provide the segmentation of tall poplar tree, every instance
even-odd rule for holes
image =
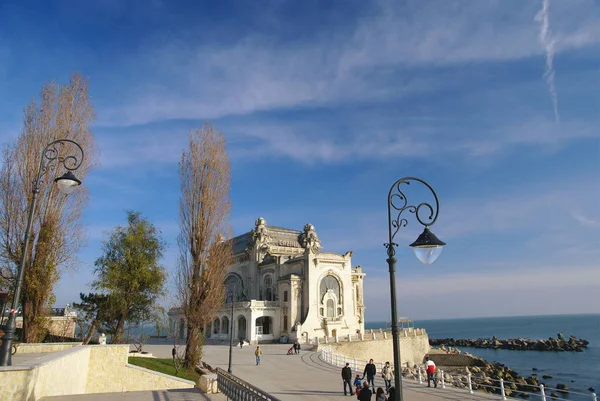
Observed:
[[[44,148],[51,142],[58,139],[70,139],[80,144],[85,153],[82,164],[75,173],[82,182],[97,160],[94,136],[89,127],[95,117],[88,90],[88,81],[77,74],[73,74],[68,84],[61,85],[51,81],[42,88],[40,101],[33,100],[24,111],[23,129],[16,142],[5,147],[0,157],[0,273],[5,280],[5,286],[13,288],[23,251],[28,253],[20,302],[23,310],[23,339],[27,342],[40,342],[46,334],[47,317],[54,299],[53,290],[64,269],[75,266],[77,252],[85,242],[85,233],[81,224],[81,218],[88,199],[88,192],[84,184],[69,196],[61,195],[54,183],[54,178],[66,172],[54,163],[42,176],[37,206],[34,214],[29,246],[27,250],[23,249],[28,210],[31,204],[34,180],[37,175]],[[67,154],[76,154],[74,145],[68,144],[62,150]]]
[[[206,123],[201,129],[195,130],[189,135],[189,149],[183,151],[179,171],[181,187],[179,218],[180,233],[178,237],[178,242],[180,254],[177,278],[178,295],[187,321],[187,334],[184,366],[189,368],[197,365],[202,354],[203,336],[203,329],[212,319],[216,311],[223,305],[225,296],[224,280],[227,268],[232,262],[232,242],[223,240],[230,232],[228,221],[231,205],[229,197],[230,179],[230,166],[224,136],[210,125]]]

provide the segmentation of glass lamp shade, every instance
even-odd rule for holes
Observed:
[[[73,173],[69,171],[60,177],[56,178],[55,181],[59,189],[62,193],[67,195],[71,193],[80,185],[81,185],[81,181],[75,177]]]
[[[424,264],[428,265],[434,263],[442,253],[443,246],[447,244],[440,240],[430,231],[428,227],[425,227],[424,231],[420,235],[415,242],[410,245],[413,249],[418,259]]]
[[[413,247],[413,250],[417,258],[424,264],[429,265],[434,263],[438,259],[441,254],[443,250],[443,246],[429,246]]]

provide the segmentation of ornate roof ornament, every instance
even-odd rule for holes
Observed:
[[[313,252],[317,253],[322,249],[319,238],[316,233],[314,225],[309,223],[304,226],[304,231],[300,237],[300,242],[304,248]]]
[[[255,228],[251,231],[252,239],[256,242],[266,243],[269,238],[270,240],[270,236],[268,233],[267,224],[265,218],[259,217],[255,222]]]

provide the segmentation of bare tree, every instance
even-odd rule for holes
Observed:
[[[227,269],[232,260],[231,241],[224,241],[224,236],[230,233],[228,222],[230,210],[229,190],[230,184],[230,165],[223,135],[207,123],[202,128],[192,132],[189,137],[189,149],[182,152],[180,167],[181,190],[179,219],[180,231],[178,238],[180,256],[178,265],[177,284],[178,294],[187,322],[186,352],[184,362],[186,368],[194,368],[201,358],[203,341],[203,327],[211,321],[216,312],[223,304],[225,295],[224,280]]]
[[[72,74],[69,84],[61,85],[52,82],[43,86],[39,105],[34,99],[24,111],[23,130],[16,142],[3,150],[0,171],[0,270],[4,278],[12,283],[19,267],[22,252],[28,252],[22,295],[24,342],[39,342],[45,334],[49,309],[53,301],[53,289],[64,268],[73,267],[76,261],[75,255],[86,239],[80,220],[88,198],[88,192],[84,186],[68,197],[60,194],[53,182],[54,178],[65,173],[53,165],[44,173],[38,197],[39,202],[34,215],[30,244],[27,250],[23,250],[23,241],[26,225],[28,208],[31,203],[34,182],[43,150],[47,144],[56,139],[70,139],[80,144],[85,151],[83,163],[77,171],[78,178],[83,179],[96,162],[97,156],[94,137],[88,126],[95,118],[93,106],[89,103],[88,81],[77,74]],[[73,153],[69,143],[62,149],[66,155]]]

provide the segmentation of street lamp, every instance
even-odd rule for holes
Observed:
[[[234,284],[231,294],[231,302],[230,323],[230,328],[229,332],[230,332],[229,356],[228,369],[228,373],[232,373],[232,352],[233,330],[233,319],[234,301],[235,301],[234,297],[236,289],[236,287]]]
[[[2,339],[2,345],[0,349],[0,366],[8,366],[12,365],[11,351],[12,342],[17,339],[16,332],[16,311],[19,305],[21,289],[26,265],[27,252],[36,204],[38,195],[41,189],[42,179],[45,174],[50,170],[57,169],[61,164],[68,172],[54,180],[62,194],[69,194],[75,190],[81,183],[74,175],[72,171],[77,170],[83,162],[84,154],[83,150],[79,144],[69,139],[59,139],[49,143],[44,149],[41,155],[39,166],[35,179],[33,181],[32,200],[29,208],[24,240],[18,274],[12,301],[12,306]],[[69,144],[75,145],[75,155],[71,154],[65,156],[61,154],[61,150]]]
[[[424,230],[414,242],[410,244],[419,260],[425,264],[432,264],[440,256],[445,243],[440,240],[429,230],[429,226],[433,225],[437,219],[439,210],[439,202],[436,194],[432,187],[420,178],[406,177],[395,182],[390,189],[388,197],[388,220],[389,242],[384,244],[387,249],[389,271],[390,277],[391,312],[393,344],[395,385],[395,399],[389,401],[403,401],[402,388],[402,368],[400,358],[399,329],[396,307],[396,296],[395,273],[396,267],[395,248],[397,244],[392,241],[400,229],[406,226],[408,222],[402,215],[405,210],[414,214],[418,222],[424,226]],[[401,184],[410,185],[412,181],[423,184],[433,195],[435,202],[434,206],[423,201],[417,205],[409,205],[408,200],[402,190]],[[424,221],[420,214],[423,210],[427,212]]]

